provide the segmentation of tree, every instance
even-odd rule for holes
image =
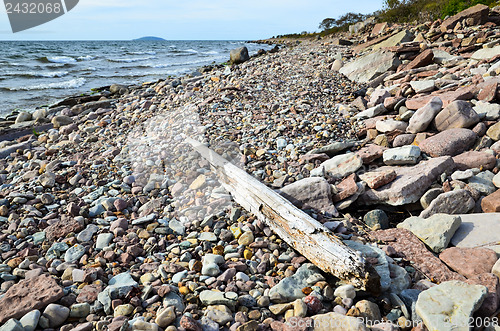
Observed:
[[[337,25],[337,20],[332,18],[325,18],[319,25],[319,29],[323,31],[331,28]]]

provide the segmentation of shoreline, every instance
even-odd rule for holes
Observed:
[[[0,118],[0,141],[9,140],[5,137],[14,137],[18,136],[20,131],[25,132],[31,129],[35,130],[48,125],[43,122],[44,118],[41,118],[42,121],[35,121],[35,123],[16,123],[17,116],[22,112],[32,114],[38,110],[47,109],[47,115],[51,117],[62,110],[60,107],[65,106],[74,106],[74,102],[79,104],[92,101],[96,101],[102,97],[106,98],[111,96],[108,90],[113,83],[109,85],[90,88],[92,92],[83,92],[79,94],[70,95],[58,100],[53,103],[46,106],[37,106],[30,111],[22,110],[14,110],[10,113]],[[211,64],[195,67],[191,73],[169,76],[164,79],[159,79],[155,81],[145,81],[140,84],[127,85],[119,84],[124,86],[128,89],[140,89],[145,86],[155,84],[168,79],[173,79],[188,80],[206,72],[218,69],[226,65],[227,61],[219,63]],[[7,126],[19,124],[19,127],[9,127]],[[116,94],[111,97],[120,98]],[[253,43],[251,40],[246,43]],[[259,55],[255,54],[252,57]]]
[[[14,324],[24,316],[43,328],[131,330],[252,330],[327,329],[333,325],[348,330],[365,330],[374,323],[379,330],[446,330],[450,323],[464,328],[469,323],[494,322],[500,305],[498,248],[500,216],[500,96],[498,90],[500,27],[481,20],[488,15],[465,14],[420,26],[372,24],[356,34],[288,44],[275,53],[270,52],[236,65],[216,68],[189,79],[171,78],[130,90],[122,86],[109,86],[109,98],[74,104],[52,118],[55,129],[21,138],[0,150],[6,157],[0,160],[0,220],[2,248],[0,255],[0,323]],[[319,269],[271,230],[270,225],[235,203],[207,162],[184,143],[185,137],[194,138],[283,196],[325,227],[320,229],[345,250],[359,256],[359,263],[381,276],[375,292],[355,287]],[[316,232],[299,228],[303,242]],[[232,184],[244,194],[249,190],[236,180]],[[450,308],[460,319],[449,322]],[[490,9],[475,7],[481,14]],[[263,199],[256,191],[254,200]]]

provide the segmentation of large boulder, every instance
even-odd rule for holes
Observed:
[[[461,219],[459,216],[455,216],[444,214],[436,214],[427,219],[420,218],[415,216],[408,218],[403,222],[397,225],[398,228],[403,228],[409,230],[425,243],[432,250],[437,253],[442,252],[448,245],[454,234],[461,224]]]
[[[325,178],[321,177],[312,177],[308,178],[305,178],[284,187],[277,192],[283,196],[299,208],[306,209],[312,208],[322,212],[326,212],[334,215],[338,215],[332,200],[331,186]]]
[[[447,156],[455,156],[462,153],[470,148],[474,145],[477,135],[471,130],[463,128],[456,128],[447,130],[428,138],[421,142],[419,146],[421,151],[434,157]]]
[[[451,103],[447,106],[440,112],[436,116],[434,120],[435,125],[438,131],[444,131],[453,128],[467,128],[479,122],[479,115],[475,112],[470,103],[462,100],[458,100]]]
[[[443,103],[439,97],[434,97],[424,106],[418,109],[412,117],[410,118],[409,125],[407,129],[408,132],[415,133],[423,132],[429,125],[438,113],[441,111]]]
[[[371,81],[387,71],[395,70],[401,63],[395,53],[379,50],[379,51],[368,54],[361,57],[345,65],[338,71],[346,76],[351,80],[356,82],[365,83]]]
[[[489,7],[485,5],[479,4],[469,8],[449,18],[442,22],[440,27],[442,32],[446,32],[447,30],[452,29],[460,22],[464,20],[470,21],[469,25],[478,25],[486,23],[488,19]]]
[[[358,201],[363,204],[370,205],[382,203],[395,206],[413,203],[418,201],[421,197],[440,175],[445,172],[451,172],[455,167],[452,157],[440,157],[420,162],[418,165],[409,167],[393,167],[385,166],[378,169],[378,171],[393,170],[396,172],[397,176],[395,180],[377,189],[367,189],[365,193],[361,195]]]
[[[470,320],[474,313],[482,304],[487,294],[487,287],[480,285],[470,285],[460,281],[449,281],[429,289],[421,293],[418,298],[416,305],[416,312],[422,319],[428,330],[469,330]]]
[[[438,195],[430,204],[426,209],[422,211],[419,217],[423,218],[427,218],[435,214],[441,213],[450,214],[464,214],[468,212],[474,208],[475,202],[468,191],[459,189],[461,190],[455,190]]]
[[[230,63],[233,64],[239,64],[244,62],[250,59],[247,47],[239,47],[241,48],[234,49],[230,51]]]
[[[373,50],[376,50],[387,47],[391,47],[399,45],[402,43],[409,42],[413,41],[414,37],[414,35],[408,30],[404,30],[402,31],[397,33],[385,40],[377,44],[372,47]]]
[[[9,288],[9,289],[0,300],[0,324],[11,318],[19,319],[27,313],[35,309],[39,310],[44,308],[49,304],[59,300],[64,294],[62,287],[60,287],[54,279],[48,275],[44,274],[30,279],[23,280]]]

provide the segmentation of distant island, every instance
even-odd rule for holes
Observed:
[[[146,36],[144,37],[143,37],[136,39],[133,40],[137,41],[164,41],[165,39],[158,37],[150,36]]]

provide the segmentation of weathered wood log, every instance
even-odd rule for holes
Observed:
[[[380,291],[380,277],[372,267],[360,256],[359,252],[355,251],[348,247],[328,229],[301,210],[296,207],[286,199],[238,167],[226,160],[218,154],[194,139],[189,138],[185,140],[212,165],[215,170],[219,180],[226,190],[230,192],[237,203],[264,222],[283,240],[322,270],[350,283],[357,287],[376,294]]]

